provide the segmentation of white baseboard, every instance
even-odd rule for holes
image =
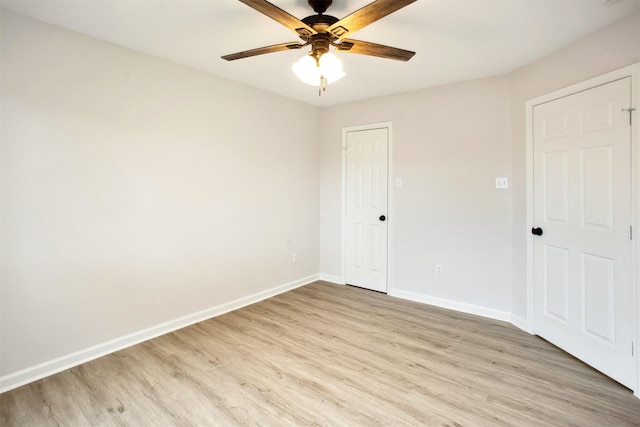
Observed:
[[[511,322],[512,318],[512,314],[509,312],[497,310],[475,305],[426,295],[397,289],[392,289],[387,293],[392,296],[444,308],[449,309],[502,321]]]
[[[528,333],[532,333],[528,330],[528,324],[526,320],[518,316],[511,314],[511,317],[510,322],[515,326],[524,331]]]
[[[0,377],[0,393],[7,391],[54,374],[114,352],[182,328],[255,303],[313,282],[319,279],[319,275],[312,275],[244,297],[185,316],[106,342],[36,365],[11,374]]]
[[[344,279],[342,277],[336,276],[320,273],[319,278],[319,280],[321,280],[332,283],[336,284],[340,284],[344,285],[345,283]]]

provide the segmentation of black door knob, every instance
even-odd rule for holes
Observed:
[[[386,219],[385,215],[381,215],[379,218],[380,221],[385,221]]]
[[[543,230],[542,229],[538,227],[539,228],[533,228],[532,227],[531,232],[533,235],[537,235],[539,236],[543,234]]]

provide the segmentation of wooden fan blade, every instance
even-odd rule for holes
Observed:
[[[241,2],[251,7],[257,11],[273,19],[288,28],[296,32],[301,37],[306,39],[312,35],[318,33],[314,29],[292,15],[265,0],[238,0]]]
[[[296,42],[292,42],[290,43],[285,43],[263,47],[240,52],[223,56],[221,58],[230,61],[250,57],[264,54],[277,52],[296,49],[299,49],[306,45]]]
[[[416,1],[417,0],[376,0],[335,23],[328,27],[327,31],[337,37],[342,38],[402,8]]]
[[[402,61],[407,61],[415,55],[415,52],[397,48],[374,43],[350,39],[344,39],[340,44],[336,46],[336,50],[347,52],[367,55]]]

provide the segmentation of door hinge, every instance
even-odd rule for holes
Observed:
[[[632,225],[630,225],[630,239],[631,241],[633,237],[632,230]]]
[[[634,356],[634,342],[632,339],[631,344],[631,356]]]
[[[627,109],[621,109],[622,112],[627,111],[629,114],[629,125],[633,124],[632,123],[632,112],[636,110],[635,108],[631,107]]]

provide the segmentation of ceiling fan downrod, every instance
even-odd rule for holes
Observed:
[[[320,15],[324,14],[328,8],[332,5],[332,0],[308,0],[308,3],[315,12]]]

